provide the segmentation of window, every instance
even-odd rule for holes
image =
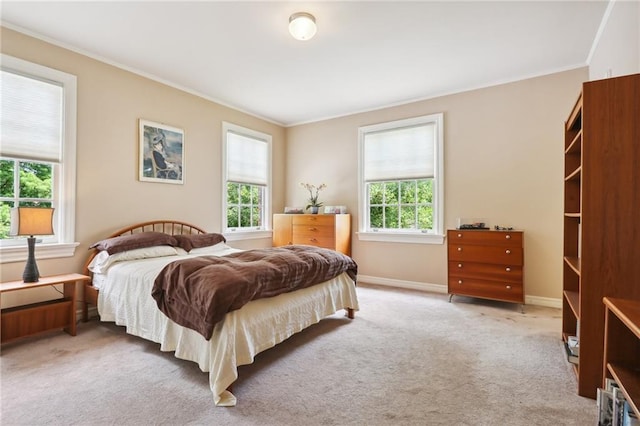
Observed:
[[[75,248],[78,244],[74,242],[75,210],[75,181],[76,77],[68,74],[2,54],[2,63],[0,71],[1,121],[0,126],[0,248],[3,262],[26,260],[27,252],[25,237],[9,237],[10,219],[10,208],[21,206],[42,206],[55,208],[54,221],[54,235],[38,238],[38,258],[72,256]]]
[[[360,189],[359,194],[360,222],[359,239],[363,240],[422,243],[443,243],[443,114],[434,114],[426,116],[361,127],[359,131],[359,157]]]
[[[271,136],[228,123],[223,123],[223,127],[224,189],[222,193],[226,194],[223,205],[223,229],[228,239],[257,238],[270,237],[264,232],[270,229],[271,148]]]

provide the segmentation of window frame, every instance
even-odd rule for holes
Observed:
[[[53,164],[52,205],[55,209],[54,220],[54,236],[40,239],[37,246],[37,258],[42,259],[66,257],[72,257],[79,243],[75,241],[76,165],[77,86],[77,77],[64,72],[7,55],[0,54],[0,68],[4,70],[39,80],[55,82],[63,88],[63,122],[61,163]],[[25,237],[9,240],[0,240],[1,263],[6,263],[26,260],[28,256],[28,250]],[[24,158],[11,158],[9,159],[22,161]]]
[[[436,113],[413,118],[397,120],[359,127],[358,132],[358,208],[360,217],[358,235],[360,241],[370,241],[427,244],[444,244],[444,238],[444,113]],[[399,128],[430,124],[435,124],[435,142],[433,192],[433,232],[425,232],[421,230],[411,230],[403,229],[391,230],[387,229],[381,230],[371,229],[369,221],[369,201],[368,186],[364,179],[365,174],[364,155],[364,144],[366,134],[374,132],[389,131]],[[412,179],[399,179],[403,180],[414,180]]]
[[[267,238],[272,238],[271,218],[272,211],[272,136],[268,134],[240,126],[229,122],[222,122],[222,216],[222,233],[228,241]],[[243,136],[261,141],[267,144],[267,183],[264,188],[263,207],[263,214],[262,227],[259,229],[237,228],[228,228],[227,223],[228,219],[227,214],[228,207],[227,198],[227,186],[229,182],[227,175],[228,167],[227,160],[228,132],[232,132]],[[241,182],[231,181],[235,183]]]

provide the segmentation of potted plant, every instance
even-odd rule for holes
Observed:
[[[318,201],[319,192],[326,188],[326,184],[322,184],[317,187],[314,185],[306,183],[300,183],[300,186],[304,188],[309,192],[309,196],[308,203],[306,207],[310,212],[312,214],[317,214],[319,209],[323,203]]]

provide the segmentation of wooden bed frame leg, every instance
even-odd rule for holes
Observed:
[[[354,319],[355,317],[355,310],[352,308],[347,308],[346,311],[347,311],[347,315],[349,319]]]

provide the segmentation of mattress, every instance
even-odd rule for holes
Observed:
[[[196,362],[201,370],[209,373],[209,383],[215,405],[221,406],[235,406],[237,401],[235,396],[226,389],[238,378],[237,366],[251,364],[257,354],[278,344],[297,332],[342,309],[359,309],[355,284],[345,272],[334,279],[303,289],[273,297],[251,301],[240,309],[230,312],[216,325],[211,339],[207,340],[197,332],[174,323],[161,312],[151,296],[151,292],[155,278],[164,266],[173,261],[191,255],[183,255],[138,260],[116,263],[109,268],[106,274],[94,274],[93,284],[100,289],[98,300],[98,311],[102,321],[113,322],[126,328],[127,333],[158,343],[162,351],[174,351],[177,358]],[[239,250],[228,247],[216,255],[225,255]]]

